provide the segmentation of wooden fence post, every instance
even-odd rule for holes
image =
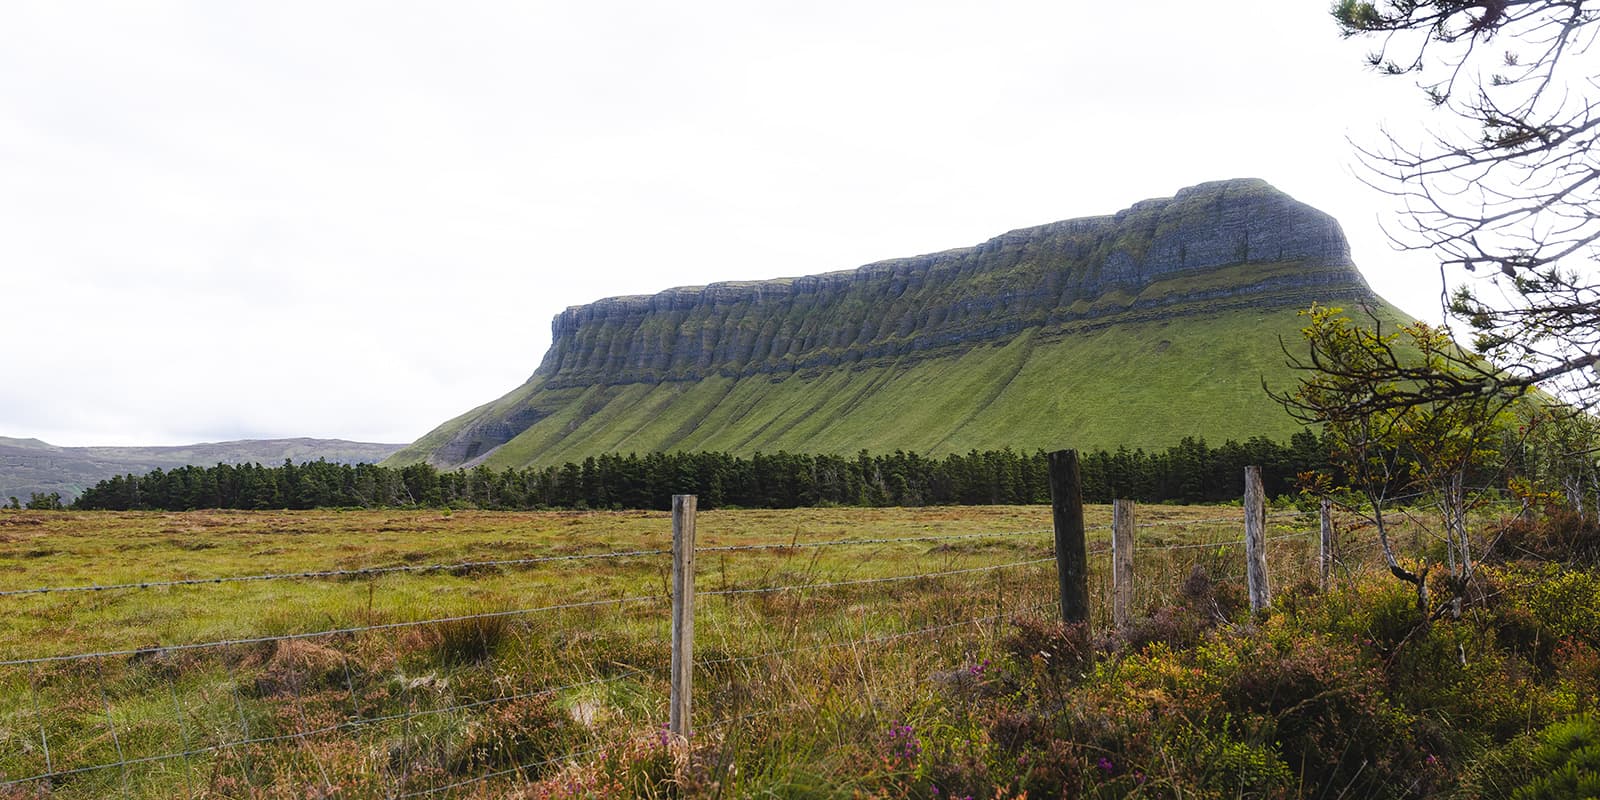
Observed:
[[[1271,603],[1265,547],[1265,503],[1264,490],[1258,466],[1246,466],[1245,471],[1244,504],[1247,581],[1251,610],[1255,612],[1270,608]]]
[[[698,498],[694,495],[674,495],[672,499],[673,556],[669,724],[670,732],[687,740],[691,734],[691,706],[693,659],[694,590],[695,570],[695,518]]]
[[[1125,631],[1130,623],[1133,603],[1134,570],[1135,504],[1132,499],[1115,499],[1113,505],[1112,552],[1113,556],[1113,620],[1117,631]]]
[[[1319,512],[1320,529],[1319,550],[1319,562],[1321,587],[1324,592],[1330,587],[1330,576],[1334,553],[1333,549],[1334,541],[1331,500],[1324,498],[1321,502]]]
[[[1088,622],[1090,613],[1087,584],[1088,570],[1081,491],[1081,479],[1077,450],[1060,450],[1048,454],[1048,464],[1062,620],[1068,623]]]

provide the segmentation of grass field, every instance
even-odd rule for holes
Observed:
[[[0,797],[835,796],[875,792],[900,769],[894,751],[956,736],[968,720],[960,699],[1015,637],[1015,618],[1055,618],[1052,536],[1045,506],[706,512],[699,515],[694,746],[686,749],[666,736],[670,519],[660,512],[376,512],[0,513],[0,783]],[[1241,575],[1239,508],[1141,507],[1138,607],[1165,602],[1196,563],[1220,579]],[[1315,517],[1274,518],[1271,557],[1279,586],[1309,579]],[[1090,507],[1091,591],[1100,623],[1106,615],[1109,507]],[[340,574],[171,585],[167,582],[335,571]],[[83,586],[150,583],[165,585],[79,591]]]

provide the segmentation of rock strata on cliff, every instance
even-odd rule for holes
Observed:
[[[566,309],[553,322],[553,345],[537,372],[550,376],[549,387],[703,379],[710,375],[737,376],[842,364],[996,340],[1030,327],[1059,325],[1198,301],[1294,302],[1308,290],[1364,290],[1337,221],[1255,179],[1203,184],[1180,191],[1174,198],[1143,201],[1113,216],[1072,220],[1009,232],[975,247],[875,263],[853,270],[803,277],[671,289],[654,295],[612,298]],[[1139,293],[1155,284],[1245,264],[1273,265],[1226,286],[1181,288],[1144,298]]]
[[[880,391],[864,391],[853,409],[881,414],[895,382],[982,349],[1001,349],[1023,340],[1070,360],[1068,350],[1050,349],[1098,331],[1224,314],[1287,311],[1318,301],[1375,300],[1352,261],[1337,221],[1258,180],[1233,180],[1191,186],[1170,198],[1143,201],[1114,215],[1064,221],[1009,232],[976,246],[811,276],[671,289],[654,295],[612,298],[569,308],[554,319],[552,346],[528,383],[506,397],[448,423],[396,457],[451,465],[478,462],[514,440],[522,444],[492,463],[539,462],[622,446],[637,450],[681,448],[693,443],[741,450],[820,448],[837,437],[786,429],[720,438],[698,427],[717,423],[722,399],[693,397],[687,387],[715,383],[747,410],[727,417],[748,430],[773,399],[754,396],[744,384],[772,386],[778,396],[841,371],[877,381]],[[863,441],[864,448],[940,449],[925,438],[918,442]],[[647,413],[683,419],[670,433],[634,416]],[[594,420],[634,431],[625,437],[581,428]],[[1008,380],[1051,367],[1032,354]],[[961,408],[953,417],[982,415],[981,408]],[[649,394],[650,409],[636,406]]]

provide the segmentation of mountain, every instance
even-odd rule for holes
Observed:
[[[27,500],[31,493],[59,492],[67,500],[75,497],[87,487],[112,476],[129,473],[142,474],[158,468],[167,469],[189,465],[211,466],[220,463],[259,463],[276,466],[288,458],[298,462],[322,459],[344,463],[379,462],[401,449],[403,445],[302,438],[269,440],[249,440],[162,447],[58,447],[38,440],[0,437],[0,503],[12,496]]]
[[[553,345],[528,381],[504,396],[447,422],[389,459],[391,464],[426,461],[439,466],[552,464],[606,452],[693,450],[831,452],[910,450],[933,454],[978,449],[1165,447],[1184,435],[1243,439],[1256,434],[1285,438],[1298,427],[1261,389],[1262,380],[1281,386],[1292,381],[1279,345],[1299,339],[1297,310],[1313,303],[1368,306],[1387,321],[1405,318],[1373,293],[1355,267],[1338,222],[1257,179],[1205,183],[1104,216],[1070,220],[1010,232],[971,247],[811,276],[671,289],[651,296],[618,297],[569,308],[553,320]]]

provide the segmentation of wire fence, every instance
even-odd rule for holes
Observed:
[[[618,762],[673,749],[662,727],[670,692],[669,548],[645,547],[512,558],[86,584],[53,584],[0,590],[0,601],[63,604],[49,613],[71,624],[92,624],[99,605],[84,600],[159,591],[183,608],[229,601],[213,594],[224,586],[272,587],[277,602],[393,579],[407,579],[394,593],[414,601],[440,589],[429,581],[444,574],[459,577],[470,587],[489,569],[509,569],[535,602],[478,608],[385,620],[409,608],[336,608],[323,617],[298,619],[293,630],[54,652],[54,639],[11,643],[0,665],[0,797],[373,797],[470,796],[500,782],[584,785]],[[1017,617],[1060,618],[1052,528],[918,535],[866,535],[702,546],[694,552],[736,561],[733,573],[701,575],[695,727],[718,737],[798,704],[775,703],[770,686],[788,684],[800,695],[808,676],[844,658],[864,676],[967,662],[995,649]],[[1138,605],[1149,608],[1171,600],[1197,570],[1214,582],[1242,581],[1241,511],[1200,519],[1152,520],[1138,525]],[[1267,515],[1272,569],[1290,582],[1314,574],[1317,512],[1285,511]],[[1087,527],[1096,625],[1109,620],[1109,525]],[[1350,543],[1339,551],[1348,572],[1370,567],[1373,555]],[[1355,519],[1340,518],[1339,531],[1355,530]],[[594,570],[631,564],[616,575]]]

